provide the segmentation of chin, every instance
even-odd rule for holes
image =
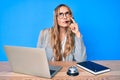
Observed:
[[[68,27],[70,25],[62,25],[62,27]]]

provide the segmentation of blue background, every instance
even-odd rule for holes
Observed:
[[[81,32],[82,33],[84,42],[86,46],[87,52],[87,60],[120,60],[120,55],[119,57],[120,51],[120,5],[120,1],[118,0],[69,0],[0,0],[0,61],[7,61],[7,57],[4,50],[3,46],[6,45],[24,46],[29,47],[36,47],[37,42],[39,34],[39,31],[42,29],[51,27],[53,24],[53,13],[54,9],[57,5],[62,3],[66,4],[72,9],[75,20],[78,24]]]

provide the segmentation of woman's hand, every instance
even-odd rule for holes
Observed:
[[[72,17],[71,19],[73,23],[70,24],[70,28],[73,33],[79,38],[80,38],[80,32],[78,28],[78,25]]]

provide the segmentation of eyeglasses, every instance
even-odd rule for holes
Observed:
[[[61,20],[65,15],[67,18],[71,16],[71,13],[69,12],[65,12],[67,13],[60,13],[57,15]]]

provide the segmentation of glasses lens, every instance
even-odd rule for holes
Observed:
[[[59,13],[58,16],[59,18],[63,18],[64,16],[64,14],[67,18],[70,17],[71,13],[70,15],[70,12],[65,12],[67,13]]]
[[[65,13],[59,13],[59,16],[58,14],[59,18],[63,18],[64,14]]]

